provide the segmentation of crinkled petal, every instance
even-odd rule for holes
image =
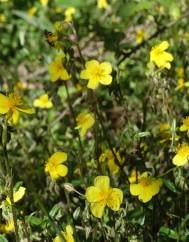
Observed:
[[[161,179],[157,179],[153,181],[152,182],[151,188],[152,196],[153,196],[159,193],[160,189],[160,188],[162,185],[162,180]]]
[[[91,61],[87,61],[85,65],[86,69],[90,69],[88,70],[93,69],[99,66],[99,62],[95,60],[89,60]]]
[[[97,187],[102,190],[108,190],[110,186],[110,181],[108,176],[97,176],[94,181],[94,186]]]
[[[158,48],[162,51],[166,50],[169,46],[169,43],[166,41],[164,41],[158,45]]]
[[[140,199],[138,200],[140,200],[144,203],[145,203],[151,200],[153,195],[152,194],[151,190],[148,188],[145,189],[144,187],[143,190],[140,194],[138,198]]]
[[[88,202],[97,202],[101,200],[100,191],[101,191],[98,187],[92,186],[91,186],[87,188],[86,193],[85,195]]]
[[[90,206],[91,212],[93,215],[94,216],[98,218],[102,218],[106,204],[105,201],[101,201],[101,202],[92,203]]]
[[[17,124],[19,119],[19,115],[20,117],[19,112],[19,111],[15,109],[12,111],[12,113],[11,120],[10,120],[13,124]]]
[[[120,189],[114,188],[113,187],[112,191],[108,197],[107,204],[108,208],[109,207],[114,211],[118,211],[123,200],[123,193]]]
[[[187,163],[189,156],[186,156],[184,157],[178,154],[177,154],[173,157],[173,161],[172,159],[174,165],[179,166],[183,166]]]
[[[99,80],[95,78],[91,78],[90,80],[89,78],[89,81],[87,85],[88,88],[93,89],[93,90],[97,88],[99,84]]]
[[[82,70],[80,74],[80,78],[83,79],[89,79],[90,77],[90,72],[89,74],[88,70],[84,69],[86,70]]]

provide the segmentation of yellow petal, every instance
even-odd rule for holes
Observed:
[[[108,190],[110,187],[110,181],[108,176],[97,176],[94,181],[94,186],[102,190]]]
[[[152,181],[151,190],[153,196],[159,193],[160,189],[160,188],[162,185],[162,180],[160,179],[154,179],[156,180]]]
[[[10,109],[10,102],[8,97],[2,94],[0,94],[0,114],[4,114],[8,112]]]
[[[67,159],[67,154],[64,152],[55,152],[49,159],[50,162],[55,162],[53,163],[59,164],[65,162]]]
[[[90,78],[90,74],[89,74],[88,70],[82,70],[80,74],[80,78],[83,79],[89,79]]]
[[[28,114],[32,114],[36,112],[35,111],[33,108],[21,107],[16,107],[17,110]]]
[[[111,75],[107,75],[103,77],[100,81],[100,83],[104,85],[108,85],[112,83],[112,76]]]
[[[17,190],[14,194],[13,192],[13,198],[14,202],[16,202],[22,199],[25,193],[26,188],[21,186],[18,190],[18,192]],[[7,197],[6,201],[10,204],[11,204],[10,198]]]
[[[18,112],[15,108],[12,113],[12,115],[11,120],[13,124],[17,124],[19,119],[19,110]]]
[[[177,154],[173,157],[173,161],[172,159],[174,165],[179,166],[183,166],[187,163],[189,155],[184,157],[185,156],[179,155],[181,154]]]
[[[90,202],[95,202],[100,201],[101,198],[100,193],[101,190],[97,187],[93,186],[91,186],[87,188],[85,196],[89,203]]]
[[[93,89],[93,90],[97,88],[99,84],[99,80],[96,79],[96,78],[93,78],[89,79],[89,81],[87,85],[88,88]]]
[[[123,200],[123,193],[120,189],[114,188],[113,187],[112,191],[108,197],[107,204],[108,208],[109,207],[114,211],[118,211]]]
[[[106,205],[105,201],[101,201],[101,202],[92,203],[90,207],[91,211],[93,215],[94,216],[98,218],[102,218],[104,211],[104,209]]]
[[[61,72],[60,79],[63,80],[69,80],[71,77],[68,73],[66,69],[63,69]]]
[[[130,193],[134,196],[138,196],[141,192],[142,187],[141,186],[140,184],[130,184]]]
[[[103,62],[100,64],[100,68],[102,68],[104,73],[106,74],[110,74],[112,71],[112,67],[110,63],[108,62]]]
[[[166,41],[164,41],[158,45],[158,48],[162,51],[166,50],[169,46],[169,43]]]
[[[85,69],[90,69],[88,70],[93,69],[99,66],[99,62],[95,60],[93,60],[86,62],[85,66],[87,68]]]
[[[151,189],[148,188],[148,186],[146,190],[144,187],[143,187],[141,192],[139,196],[139,200],[140,200],[144,203],[145,203],[151,200],[153,195],[152,194]]]
[[[68,171],[68,170],[67,166],[63,165],[58,165],[57,170],[58,175],[61,177],[63,177],[67,175]]]

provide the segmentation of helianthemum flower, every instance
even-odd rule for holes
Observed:
[[[116,174],[119,170],[120,169],[118,165],[115,162],[115,156],[114,156],[115,153],[118,163],[119,161],[120,166],[123,162],[123,160],[121,158],[119,151],[116,151],[115,147],[114,149],[113,147],[114,153],[114,154],[113,153],[110,149],[107,149],[100,155],[99,160],[101,162],[103,162],[107,160],[108,162],[108,166],[110,171],[114,174]]]
[[[55,180],[61,177],[62,177],[66,176],[68,172],[68,168],[64,165],[61,163],[64,163],[67,159],[67,154],[63,152],[56,152],[49,158],[45,166],[45,171],[49,173],[53,181],[54,180]]]
[[[183,166],[188,162],[189,158],[189,147],[187,143],[182,143],[181,145],[177,147],[176,155],[174,156],[172,161],[174,165],[179,166]]]
[[[94,186],[91,186],[87,188],[86,193],[85,195],[87,200],[90,204],[90,208],[93,215],[98,218],[102,218],[104,211],[105,207],[107,206],[113,210],[114,211],[118,211],[123,200],[123,193],[120,189],[116,188],[111,188],[110,185],[110,181],[108,176],[99,176],[95,178],[94,182]]]
[[[21,96],[17,93],[11,93],[7,96],[2,94],[0,94],[0,114],[6,114],[7,118],[10,123],[17,124],[19,119],[20,113],[21,112],[29,114],[33,114],[34,112],[35,111],[31,108],[26,107],[23,103]]]
[[[152,48],[150,52],[150,62],[154,62],[157,66],[157,67],[161,68],[165,68],[170,69],[171,67],[171,66],[170,62],[173,61],[173,55],[165,51],[169,46],[169,43],[167,41],[163,41],[163,42],[158,45],[157,45],[153,47]]]
[[[188,137],[189,135],[189,116],[185,118],[181,121],[184,123],[180,126],[180,131],[185,132],[187,132]]]
[[[93,126],[95,121],[94,117],[92,113],[88,113],[84,112],[82,113],[81,113],[76,117],[77,125],[76,129],[79,129],[79,132],[82,137],[84,137],[85,136],[88,129],[89,129]]]
[[[48,109],[52,107],[53,107],[53,105],[51,101],[49,99],[48,94],[44,94],[42,95],[38,98],[34,100],[33,105],[35,107],[41,108],[44,109]]]
[[[71,225],[67,225],[66,227],[66,231],[64,232],[62,232],[62,234],[66,242],[74,242],[75,241],[73,235],[73,227],[72,229]],[[62,241],[59,236],[56,236],[53,241],[54,242],[62,242]]]
[[[76,9],[73,7],[68,7],[65,11],[64,15],[65,13],[65,21],[69,22],[72,21],[73,17],[76,12]]]
[[[110,75],[112,71],[112,67],[110,63],[106,62],[99,63],[99,62],[95,60],[91,60],[91,61],[86,62],[85,67],[87,69],[82,70],[80,74],[80,78],[84,79],[89,80],[87,87],[91,89],[95,89],[98,87],[99,83],[103,85],[110,85],[112,81],[112,76]]]
[[[105,10],[108,6],[108,4],[107,0],[97,0],[97,4],[98,8],[103,9],[104,8]]]
[[[48,68],[50,75],[52,83],[53,82],[55,82],[59,80],[59,79],[62,80],[69,80],[71,77],[68,73],[64,66],[64,62],[63,64],[64,59],[64,55],[57,55],[54,60],[51,64],[49,64]]]
[[[138,196],[139,200],[140,200],[144,203],[145,203],[151,200],[153,196],[154,196],[159,193],[160,189],[160,188],[162,185],[162,180],[157,178],[149,177],[147,172],[144,172],[138,179],[138,183],[131,183],[130,186],[130,193],[134,196]]]

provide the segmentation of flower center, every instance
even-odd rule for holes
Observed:
[[[140,182],[143,187],[145,187],[149,186],[151,182],[149,178],[141,178]]]
[[[9,96],[10,108],[12,108],[17,107],[22,105],[22,103],[21,96],[17,93],[11,93]]]

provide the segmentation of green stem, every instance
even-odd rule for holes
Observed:
[[[5,163],[6,173],[10,180],[9,198],[10,198],[12,214],[13,218],[14,226],[15,230],[15,234],[16,242],[20,242],[18,228],[17,217],[16,213],[14,200],[13,197],[13,182],[12,171],[9,165],[8,155],[7,148],[7,121],[6,119],[3,127],[2,140],[3,154]]]

